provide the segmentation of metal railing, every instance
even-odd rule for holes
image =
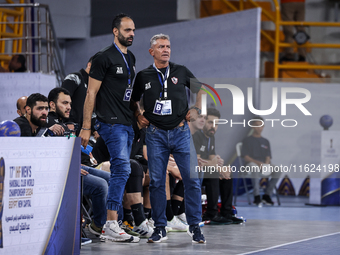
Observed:
[[[262,14],[267,18],[274,23],[275,27],[275,34],[273,38],[267,31],[261,30],[261,35],[267,39],[274,47],[274,78],[278,78],[280,69],[296,69],[294,70],[303,69],[321,69],[336,70],[340,70],[340,65],[307,65],[299,64],[301,65],[287,64],[279,64],[279,58],[280,48],[285,48],[289,47],[298,48],[340,48],[340,44],[318,43],[307,43],[300,45],[293,43],[280,42],[280,26],[285,26],[289,25],[294,26],[311,26],[334,27],[340,27],[340,22],[325,22],[287,21],[281,21],[280,5],[277,0],[272,0],[275,6],[274,15],[266,10],[262,8]],[[228,0],[222,0],[229,9],[233,11],[239,11],[244,10],[245,3],[244,5],[245,0],[239,0],[238,8]],[[252,0],[246,0],[254,7],[261,8],[261,6],[256,2]]]
[[[0,4],[0,12],[3,11],[9,13],[16,11],[10,8],[24,8],[24,17],[22,21],[9,20],[1,21],[0,26],[5,25],[11,27],[18,25],[24,25],[23,34],[21,37],[15,36],[6,36],[6,32],[1,34],[0,43],[4,42],[8,45],[13,44],[17,41],[21,42],[23,47],[22,54],[26,56],[26,67],[29,72],[39,72],[51,74],[55,73],[60,86],[65,76],[64,68],[60,53],[60,50],[50,13],[49,6],[44,4],[36,3],[31,4]],[[0,60],[9,59],[12,53],[1,50],[0,55]]]

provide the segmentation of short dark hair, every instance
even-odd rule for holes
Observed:
[[[94,56],[95,55],[91,56],[87,63],[91,63],[92,65],[92,61]]]
[[[208,108],[207,111],[207,116],[210,115],[215,116],[219,118],[221,117],[221,115],[219,111],[217,109],[213,108]]]
[[[64,93],[65,95],[69,95],[70,97],[70,94],[68,90],[64,88],[60,87],[57,87],[53,89],[49,92],[48,98],[48,102],[49,104],[52,100],[55,103],[57,103],[58,98],[60,93]]]
[[[27,99],[26,106],[29,106],[32,110],[33,108],[36,104],[36,102],[40,101],[43,102],[48,102],[48,98],[45,96],[39,93],[33,93],[35,94],[31,94]]]
[[[121,20],[124,18],[128,18],[132,20],[132,18],[128,15],[124,13],[119,13],[121,14],[116,15],[112,22],[112,31],[115,28],[119,29],[121,24]]]

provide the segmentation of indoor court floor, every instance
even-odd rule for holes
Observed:
[[[168,233],[168,240],[164,242],[156,244],[152,244],[146,243],[146,239],[142,239],[139,243],[128,244],[126,243],[108,242],[102,243],[93,235],[87,231],[88,237],[92,239],[93,243],[82,246],[81,251],[81,255],[124,254],[148,255],[165,254],[246,254],[266,255],[277,254],[281,255],[286,254],[291,254],[295,255],[304,254],[340,254],[340,206],[329,206],[325,207],[304,205],[308,202],[308,198],[286,196],[280,196],[281,206],[276,205],[259,207],[252,205],[248,205],[247,200],[245,196],[238,196],[237,205],[238,216],[242,216],[246,219],[246,223],[239,225],[207,225],[203,227],[204,234],[207,240],[207,244],[192,244],[191,239],[186,233],[174,232]],[[276,202],[275,195],[272,199]]]

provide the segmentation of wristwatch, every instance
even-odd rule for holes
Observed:
[[[194,109],[197,111],[198,115],[201,115],[201,109],[195,106],[192,106],[192,108],[191,106],[189,110]]]

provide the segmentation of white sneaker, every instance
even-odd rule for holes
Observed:
[[[151,218],[150,218],[147,223],[150,228],[154,229],[155,228],[153,219]]]
[[[109,240],[117,242],[130,242],[135,243],[140,241],[140,238],[128,234],[127,235],[125,231],[120,228],[118,222],[116,221],[109,221],[111,222],[106,222],[106,223],[103,227],[101,237],[100,235],[101,240]]]
[[[168,232],[184,232],[188,230],[189,226],[182,223],[175,215],[172,220],[167,222],[167,226],[166,228]]]
[[[186,214],[184,213],[181,214],[174,217],[176,217],[183,223],[186,225],[188,225],[186,217]]]
[[[143,237],[146,238],[151,237],[151,236],[153,232],[153,228],[148,225],[148,221],[146,218],[139,226],[135,226],[132,230],[132,231],[137,233],[141,235],[140,236],[142,239]]]

